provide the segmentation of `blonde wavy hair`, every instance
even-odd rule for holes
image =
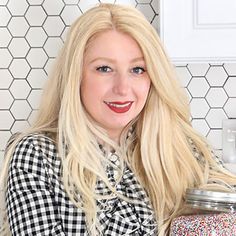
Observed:
[[[150,198],[158,225],[158,236],[167,235],[171,220],[182,212],[186,188],[195,187],[201,188],[230,189],[227,185],[236,185],[236,178],[217,164],[205,139],[195,132],[191,125],[188,100],[176,78],[175,69],[171,64],[164,50],[156,31],[139,11],[134,8],[111,4],[101,4],[89,10],[84,14],[71,26],[69,34],[45,89],[37,119],[28,132],[19,136],[8,149],[1,179],[5,187],[8,165],[17,142],[25,135],[36,132],[46,134],[56,143],[63,168],[62,178],[67,193],[76,206],[81,208],[85,211],[90,233],[95,236],[98,226],[96,215],[97,211],[96,200],[102,197],[95,194],[96,179],[101,178],[111,190],[116,193],[115,189],[109,184],[102,162],[107,160],[98,149],[98,139],[103,142],[105,146],[115,148],[122,160],[120,175],[117,181],[121,179],[124,161],[128,164],[137,177]],[[100,33],[110,30],[115,30],[130,35],[139,44],[144,56],[148,73],[151,80],[151,87],[145,107],[138,117],[125,127],[121,137],[119,145],[110,140],[105,131],[92,121],[83,106],[80,95],[80,86],[83,75],[83,59],[90,42]],[[127,141],[127,133],[131,126],[135,128],[132,137]],[[193,146],[197,151],[203,160],[199,161],[194,154]],[[75,196],[78,189],[82,200],[78,202]]]

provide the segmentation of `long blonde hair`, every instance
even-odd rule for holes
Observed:
[[[175,71],[164,51],[156,31],[139,11],[133,8],[110,4],[101,4],[89,10],[84,14],[71,26],[69,34],[46,87],[36,121],[27,133],[38,132],[48,134],[56,143],[63,167],[62,179],[66,190],[70,198],[77,207],[81,207],[85,212],[91,234],[95,234],[97,221],[96,216],[97,210],[96,201],[100,196],[94,194],[95,187],[97,178],[101,178],[115,194],[115,190],[109,183],[101,163],[108,160],[98,150],[97,142],[98,138],[106,144],[115,148],[123,160],[127,162],[140,181],[150,198],[158,224],[158,235],[167,235],[171,220],[179,214],[183,206],[184,195],[187,187],[220,188],[222,183],[230,184],[236,184],[236,178],[218,165],[214,159],[205,139],[196,133],[191,126],[189,108],[186,97],[176,78]],[[125,128],[119,146],[109,139],[105,131],[93,123],[83,107],[80,96],[80,86],[83,70],[83,58],[90,41],[98,34],[108,30],[115,30],[128,34],[136,40],[142,50],[151,82],[150,92],[144,109],[134,121]],[[15,145],[24,134],[20,135],[8,150],[3,172],[6,177],[8,166]],[[131,125],[134,129],[133,139],[127,142],[125,137]],[[79,202],[75,200],[76,189],[80,192],[83,201]],[[193,149],[196,149],[201,161],[195,157]]]

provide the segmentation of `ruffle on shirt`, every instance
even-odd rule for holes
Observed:
[[[114,197],[111,199],[106,199],[98,200],[97,203],[100,210],[98,213],[98,217],[103,235],[140,235],[145,236],[157,235],[157,226],[155,220],[153,211],[146,193],[141,186],[131,170],[126,166],[124,171],[123,176],[120,182],[116,183],[116,191],[123,196],[124,196],[131,200],[128,202],[113,194]],[[112,196],[111,192],[105,185],[102,181],[98,181],[97,185],[96,194],[109,194]],[[114,174],[115,174],[113,166],[108,166],[107,171],[108,178],[111,183],[115,183]],[[113,156],[110,160],[115,164],[118,164],[117,159]]]
[[[156,235],[156,225],[153,219],[152,215],[147,216],[145,220],[139,216],[139,212],[135,212],[135,208],[123,200],[116,198],[111,201],[110,199],[109,207],[105,210],[99,212],[99,219],[103,235],[138,235],[147,236]]]

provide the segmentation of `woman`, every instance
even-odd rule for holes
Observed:
[[[205,188],[224,188],[232,191],[230,185],[236,184],[236,178],[223,168],[219,160],[214,158],[204,138],[199,135],[191,128],[188,102],[176,79],[174,71],[162,47],[156,32],[140,12],[132,8],[109,4],[102,4],[84,13],[72,26],[69,35],[59,56],[53,73],[47,84],[36,122],[27,133],[19,135],[8,147],[4,171],[8,176],[6,184],[6,203],[7,217],[12,235],[167,235],[171,220],[182,212],[186,188],[192,187]]]

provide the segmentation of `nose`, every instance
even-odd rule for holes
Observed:
[[[129,86],[129,79],[127,74],[125,73],[117,73],[114,79],[113,88],[113,92],[118,95],[124,96],[127,95],[129,88],[130,84]]]

